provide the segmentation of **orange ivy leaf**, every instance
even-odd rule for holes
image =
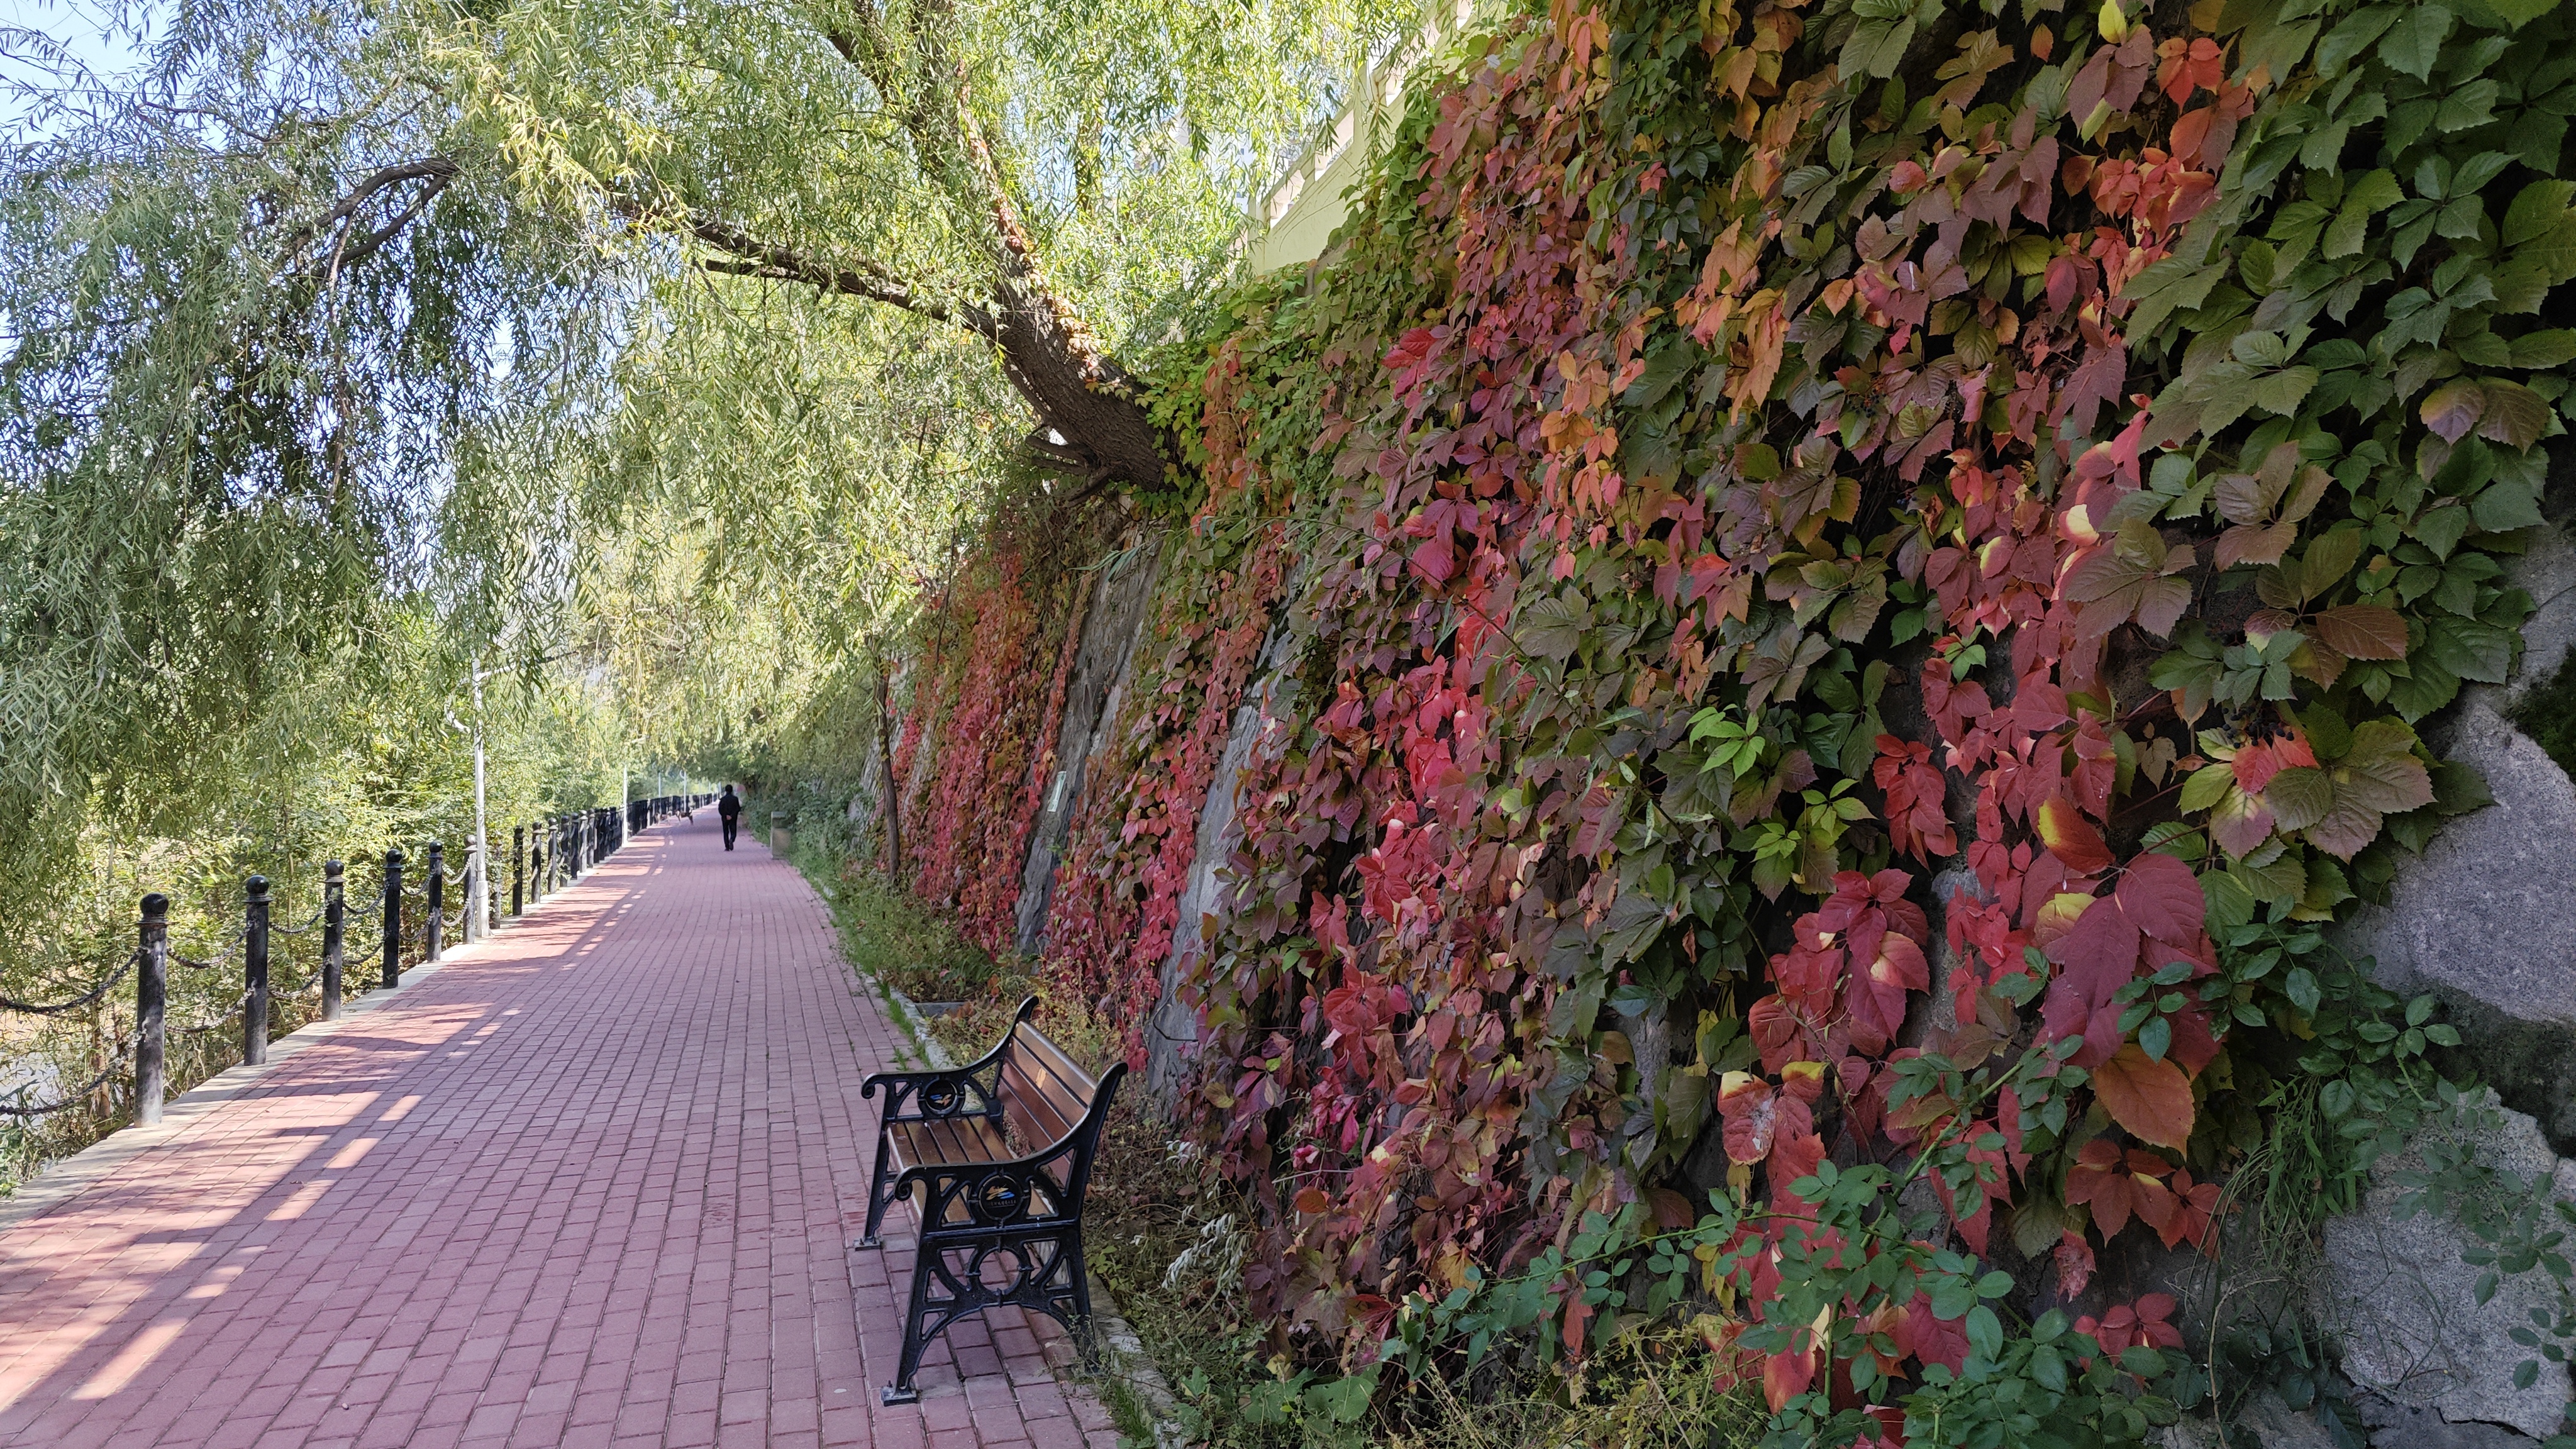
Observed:
[[[2073,873],[2079,875],[2095,874],[2110,867],[2115,861],[2101,835],[2072,802],[2062,797],[2053,797],[2040,804],[2038,826],[2045,846]]]
[[[2407,656],[2408,630],[2404,618],[2392,609],[2369,605],[2346,605],[2324,610],[2316,619],[2316,634],[2326,645],[2349,658],[2373,660],[2398,660]]]
[[[2123,1046],[2110,1060],[2093,1069],[2093,1083],[2097,1097],[2116,1123],[2138,1139],[2180,1151],[2187,1144],[2195,1117],[2190,1081],[2172,1061],[2151,1059],[2134,1042]]]

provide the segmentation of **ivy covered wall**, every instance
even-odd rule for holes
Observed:
[[[2314,1217],[2357,1202],[2372,1160],[2450,1098],[2428,1062],[2457,1032],[2371,982],[2327,929],[2390,891],[2448,818],[2488,802],[2488,783],[2430,743],[2462,687],[2514,677],[2533,600],[2514,568],[2544,538],[2548,443],[2566,430],[2576,182],[2559,178],[2576,90],[2576,24],[2547,0],[2159,5],[1565,1],[1495,20],[1415,81],[1407,120],[1323,261],[1248,286],[1170,377],[1162,412],[1196,465],[1163,529],[1153,595],[1057,866],[1041,946],[1052,971],[1178,1072],[1172,1104],[1257,1205],[1248,1291],[1312,1359],[1475,1352],[1510,1329],[1542,1355],[1577,1354],[1622,1313],[1700,1295],[1722,1370],[1761,1383],[1787,1442],[1967,1441],[2055,1422],[2127,1439],[2196,1390],[2150,1350],[2181,1337],[2133,1265],[2220,1242],[2232,1213]],[[1037,580],[1001,550],[921,633],[973,645],[915,659],[896,760],[917,888],[1004,945],[1080,623],[1075,550]],[[2288,1199],[2277,1198],[2287,1113],[2307,1146]]]

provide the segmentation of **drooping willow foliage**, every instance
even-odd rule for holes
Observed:
[[[958,160],[888,118],[931,50],[874,70],[831,47],[844,7],[528,6],[431,0],[339,7],[191,0],[118,13],[152,38],[139,73],[98,78],[29,31],[5,32],[18,122],[0,164],[0,897],[46,903],[0,922],[0,982],[24,997],[58,996],[130,930],[135,895],[172,889],[191,939],[212,939],[251,869],[279,878],[291,911],[323,859],[459,837],[471,814],[471,740],[485,739],[495,823],[615,797],[623,777],[659,765],[794,778],[854,759],[882,631],[915,592],[945,576],[997,492],[1069,489],[992,338],[915,309],[734,265],[658,207],[706,204],[843,265],[874,248],[924,296],[963,293],[996,264],[993,200],[961,201]],[[1163,339],[1226,271],[1240,204],[1336,100],[1338,78],[1412,12],[1408,3],[1255,6],[1222,15],[1142,0],[1121,5],[863,7],[880,37],[913,33],[966,60],[956,114],[974,117],[1024,253],[1021,291],[1094,357]],[[0,1057],[35,1049],[67,1067],[116,1033],[107,1016],[66,1037],[9,1026]]]
[[[435,119],[354,69],[365,38],[326,29],[222,54],[168,51],[161,75],[135,91],[69,90],[48,98],[8,157],[0,240],[9,274],[0,391],[0,867],[14,888],[36,886],[70,863],[69,844],[94,827],[122,837],[220,835],[257,798],[371,729],[370,714],[448,698],[473,644],[440,626],[467,598],[434,566],[437,519],[455,467],[446,436],[509,404],[513,380],[499,362],[582,361],[600,280],[566,266],[565,239],[511,218],[495,198],[435,159]]]

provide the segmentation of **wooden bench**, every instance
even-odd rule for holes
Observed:
[[[920,1226],[897,1378],[881,1395],[887,1405],[918,1400],[914,1379],[926,1349],[951,1323],[997,1304],[1014,1303],[1052,1316],[1078,1336],[1087,1334],[1091,1312],[1081,1230],[1086,1188],[1102,1123],[1126,1068],[1121,1062],[1095,1081],[1030,1022],[1037,1000],[1025,1000],[999,1044],[981,1060],[953,1070],[875,1073],[862,1082],[863,1097],[886,1088],[862,1249],[880,1247],[884,1214],[898,1199],[912,1204]]]

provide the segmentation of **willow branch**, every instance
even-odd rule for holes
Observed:
[[[448,156],[433,156],[382,167],[368,175],[328,210],[290,235],[283,254],[290,263],[310,242],[324,232],[348,222],[374,198],[392,188],[411,181],[429,182],[395,218],[338,248],[340,266],[364,259],[393,238],[462,173],[460,163]]]
[[[921,316],[948,322],[998,345],[1002,333],[998,321],[984,309],[945,298],[925,295],[892,269],[869,258],[838,268],[816,260],[786,245],[758,238],[720,221],[694,214],[685,224],[690,236],[722,255],[701,260],[708,271],[814,286],[821,293],[854,296],[894,306]]]

